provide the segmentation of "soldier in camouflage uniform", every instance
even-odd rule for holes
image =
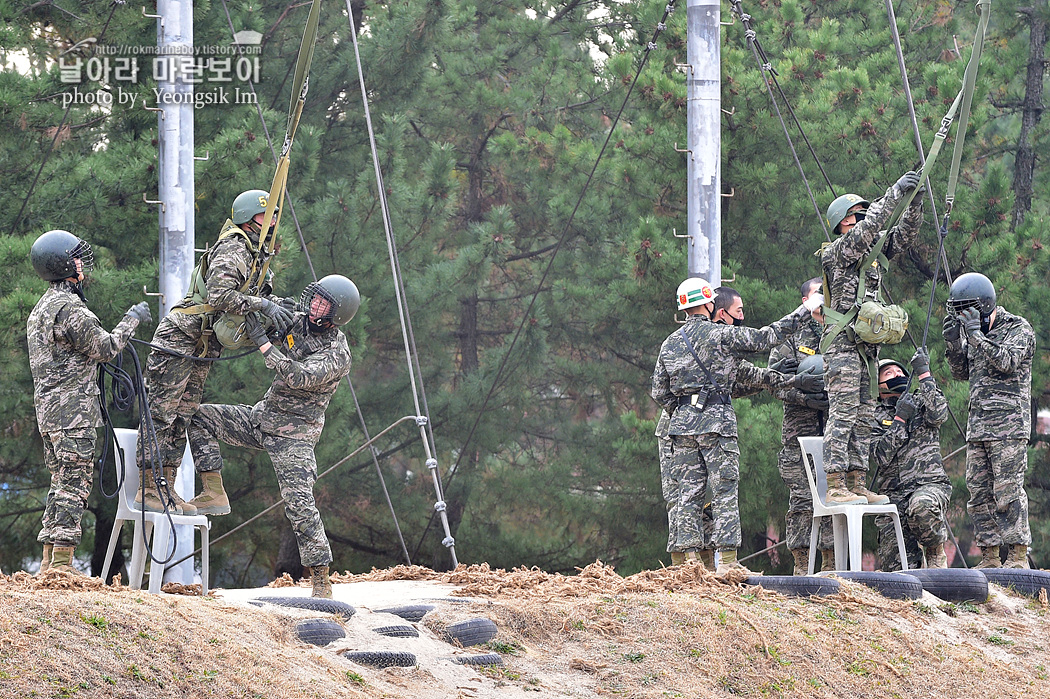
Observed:
[[[52,230],[39,237],[32,247],[31,260],[36,272],[50,285],[30,314],[27,323],[27,337],[37,423],[44,446],[44,460],[52,476],[38,540],[44,546],[40,572],[50,569],[74,572],[72,561],[74,551],[81,539],[81,520],[91,488],[96,435],[96,428],[103,425],[97,371],[99,364],[108,361],[121,352],[140,323],[152,321],[145,301],[132,306],[111,333],[107,333],[87,306],[82,290],[84,275],[94,267],[91,246],[66,231]]]
[[[207,328],[211,320],[223,312],[241,315],[255,311],[268,316],[276,326],[285,327],[291,322],[293,302],[270,295],[265,287],[257,296],[243,290],[256,258],[268,193],[261,190],[250,190],[238,196],[214,246],[206,252],[199,266],[206,289],[206,298],[202,298],[194,279],[188,294],[159,324],[152,342],[155,347],[148,357],[145,375],[150,413],[157,440],[164,477],[159,495],[151,469],[152,455],[148,436],[140,432],[138,461],[142,470],[142,482],[147,484],[144,510],[163,511],[166,507],[174,513],[223,515],[230,512],[229,501],[222,489],[221,480],[206,482],[203,497],[187,503],[165,486],[173,486],[185,449],[187,424],[199,406],[212,362],[195,359],[213,360],[221,354],[222,346]],[[135,503],[143,507],[141,487]]]
[[[1009,554],[1004,567],[1028,568],[1027,551],[1032,541],[1028,518],[1028,498],[1023,484],[1027,466],[1027,446],[1031,430],[1031,397],[1032,363],[1036,342],[1033,330],[1028,321],[997,306],[994,286],[983,274],[970,273],[957,277],[950,290],[944,322],[946,354],[954,379],[970,381],[967,433],[966,481],[970,494],[967,510],[974,524],[975,540],[982,551],[982,560],[976,567],[1000,567],[1000,545],[1009,545]]]
[[[300,301],[300,311],[286,334],[273,344],[254,316],[248,316],[249,332],[264,356],[266,366],[277,374],[262,400],[253,406],[203,404],[191,420],[188,431],[190,445],[197,469],[203,473],[219,473],[223,464],[218,442],[267,451],[275,469],[287,516],[297,539],[302,564],[312,579],[314,597],[332,597],[332,590],[328,574],[333,555],[312,492],[317,473],[314,449],[324,425],[324,413],[340,381],[350,372],[351,356],[345,335],[337,328],[352,319],[361,302],[357,290],[350,280],[338,275],[331,275],[307,286]]]
[[[880,402],[876,407],[871,446],[871,455],[878,472],[874,486],[897,507],[901,520],[909,569],[921,568],[924,554],[927,568],[944,568],[948,565],[944,547],[948,534],[945,516],[952,490],[950,481],[942,465],[939,431],[948,414],[947,401],[930,373],[928,355],[921,348],[911,359],[912,374],[919,382],[918,393],[902,395],[908,383],[908,374],[903,365],[891,359],[880,360],[879,369]],[[902,569],[893,519],[879,514],[875,519],[879,534],[879,555],[883,570],[893,571]]]
[[[782,341],[795,330],[807,311],[801,307],[770,326],[759,329],[726,326],[711,322],[715,292],[705,280],[693,278],[682,283],[678,290],[678,309],[687,311],[690,318],[680,331],[669,336],[662,344],[652,379],[651,395],[671,416],[669,432],[673,443],[673,463],[678,495],[678,531],[673,533],[674,549],[695,553],[710,546],[721,553],[720,570],[740,566],[735,559],[741,540],[738,505],[739,455],[735,414],[730,399],[737,382],[755,384],[763,381],[754,367],[743,366],[743,353],[763,351]],[[710,541],[705,541],[700,517],[709,478],[711,483],[714,526]],[[781,375],[775,386],[813,388],[809,380],[817,377],[790,377]],[[695,351],[702,365],[692,356]]]
[[[777,397],[784,402],[781,441],[782,447],[778,454],[778,470],[789,490],[788,508],[786,514],[786,541],[794,562],[793,575],[807,576],[813,516],[812,497],[802,458],[798,436],[823,436],[828,404],[826,393],[805,394],[795,388],[777,392]],[[769,367],[784,373],[795,373],[805,359],[818,356],[823,319],[818,310],[800,324],[799,328],[791,338],[773,349],[769,357]],[[829,518],[821,518],[818,545],[822,555],[822,569],[834,570],[834,546],[832,526]],[[813,278],[803,284],[801,290],[803,302],[820,290],[821,278]]]
[[[889,500],[867,489],[865,483],[875,399],[871,389],[871,378],[877,370],[878,346],[858,341],[851,327],[830,338],[837,331],[830,321],[825,327],[825,340],[822,344],[825,366],[825,383],[830,403],[828,421],[824,436],[824,464],[828,479],[827,504],[846,504],[864,502],[881,505]],[[882,250],[886,258],[894,258],[913,244],[922,221],[922,198],[917,195],[893,230],[883,232],[883,227],[902,198],[920,184],[918,174],[908,171],[882,197],[871,204],[854,194],[842,195],[829,206],[827,220],[837,238],[822,248],[820,255],[825,282],[826,308],[841,314],[847,314],[855,303],[861,272],[865,275],[866,294],[875,294],[879,288],[883,269],[878,262],[863,270],[858,269],[872,251],[881,235],[889,236]]]

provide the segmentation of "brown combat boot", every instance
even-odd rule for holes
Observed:
[[[716,573],[721,575],[730,571],[738,571],[748,573],[753,572],[737,561],[737,553],[736,549],[719,550],[720,563],[717,567]]]
[[[713,571],[715,570],[714,555],[713,549],[699,549],[699,558],[706,570]]]
[[[671,562],[671,566],[679,566],[685,563],[686,557],[685,552],[677,551],[670,552]]]
[[[333,596],[333,591],[329,577],[329,566],[324,566],[304,567],[304,573],[309,575],[312,583],[312,597],[331,599]]]
[[[948,568],[947,559],[943,543],[930,547],[923,547],[926,560],[926,568]]]
[[[981,547],[982,557],[981,561],[973,567],[974,569],[993,568],[997,568],[1001,567],[1000,551],[1000,547],[997,545],[988,547]]]
[[[164,499],[169,501],[165,509],[165,503],[158,494],[151,468],[140,469],[140,487],[136,490],[135,505],[138,508],[148,512],[164,512],[166,508],[170,514],[183,514],[183,510],[173,500],[169,500],[166,495]],[[145,498],[143,501],[142,483],[145,484]],[[166,489],[175,492],[170,487]]]
[[[794,559],[794,563],[793,576],[808,576],[809,556],[809,549],[798,548],[800,549],[791,549],[791,553]]]
[[[1030,567],[1027,560],[1028,546],[1022,544],[1018,545],[1010,545],[1006,562],[1002,564],[1002,568],[1010,568],[1027,569]]]
[[[53,551],[53,544],[48,543],[43,544],[43,549],[41,563],[37,575],[43,574],[45,572],[50,568]]]
[[[835,555],[834,550],[821,550],[822,559],[821,572],[830,572],[836,569]]]
[[[178,493],[176,489],[177,469],[173,467],[163,467],[164,478],[168,482],[172,498],[177,506],[181,509],[183,515],[196,515],[197,511],[196,507],[182,498]]]
[[[862,471],[850,471],[846,473],[846,481],[848,490],[854,494],[865,498],[867,504],[876,505],[884,505],[890,502],[888,497],[884,495],[880,495],[868,489],[865,483],[866,472]]]
[[[200,473],[203,491],[188,503],[195,507],[197,514],[208,515],[225,515],[230,513],[231,509],[228,497],[224,490],[220,471],[208,471]]]
[[[826,474],[827,484],[827,489],[824,500],[827,505],[837,505],[858,504],[867,503],[866,498],[857,495],[850,491],[846,486],[846,473],[830,473]]]
[[[84,576],[73,567],[72,563],[75,547],[71,545],[64,545],[54,544],[52,551],[52,556],[48,570],[54,571],[67,572],[79,576]]]

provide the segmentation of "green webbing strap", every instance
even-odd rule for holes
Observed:
[[[971,104],[990,13],[991,0],[977,0],[976,11],[980,16],[971,55],[964,72],[962,93],[963,98],[953,155],[945,198],[947,210],[944,218],[949,217],[953,205],[957,186],[960,166]]]

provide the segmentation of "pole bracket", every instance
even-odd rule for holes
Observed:
[[[161,213],[166,213],[166,207],[163,201],[159,200],[149,200],[144,192],[142,196],[144,203],[151,204],[156,205],[154,204],[159,204],[161,208]]]

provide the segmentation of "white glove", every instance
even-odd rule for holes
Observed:
[[[803,307],[808,311],[812,312],[822,306],[824,302],[824,296],[818,292],[812,294],[806,299],[803,302]]]

